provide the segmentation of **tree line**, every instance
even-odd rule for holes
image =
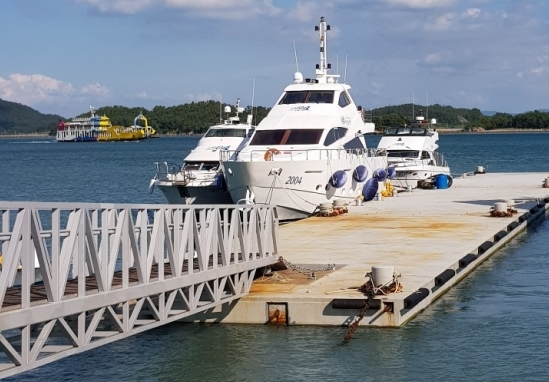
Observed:
[[[452,128],[468,130],[479,127],[489,130],[510,128],[519,129],[549,129],[549,113],[544,111],[532,111],[520,114],[497,113],[492,116],[485,115],[477,108],[470,109],[458,108],[436,104],[431,106],[408,104],[382,107],[371,110],[372,118],[377,130],[381,131],[388,127],[403,126],[413,120],[414,116],[422,115],[427,119],[436,118],[438,128]],[[211,126],[230,116],[234,116],[234,105],[222,104],[216,101],[200,101],[170,107],[156,106],[150,110],[138,107],[130,108],[122,106],[107,106],[96,109],[96,115],[109,117],[113,125],[132,126],[135,118],[141,113],[147,118],[149,124],[161,134],[202,134]],[[26,105],[0,100],[0,134],[19,134],[39,132],[48,132],[54,136],[59,120],[69,120],[58,115],[42,114]],[[242,122],[246,121],[248,115],[253,114],[253,124],[257,125],[269,112],[270,108],[259,106],[252,108],[248,105],[240,116]],[[224,106],[231,106],[233,112],[229,115],[225,115]],[[91,114],[87,111],[76,117],[85,117]],[[139,125],[144,123],[138,120]]]

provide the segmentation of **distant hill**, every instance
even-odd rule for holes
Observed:
[[[498,113],[500,112],[494,111],[481,111],[481,113],[485,116],[493,116]]]
[[[437,119],[437,128],[451,128],[468,130],[479,127],[489,130],[508,128],[523,129],[549,129],[549,109],[544,109],[518,114],[503,113],[488,111],[481,112],[478,108],[466,109],[436,104],[425,106],[408,104],[387,106],[371,110],[372,118],[377,130],[381,131],[388,127],[403,126],[411,121],[413,115],[417,116],[422,115],[429,119]],[[201,134],[205,132],[209,126],[219,123],[220,112],[226,104],[220,106],[219,102],[213,101],[200,101],[170,107],[156,106],[150,110],[138,107],[130,108],[122,106],[107,106],[96,109],[96,114],[109,117],[113,125],[129,126],[133,124],[136,116],[142,112],[152,126],[161,134],[171,134],[190,133]],[[64,118],[58,115],[43,114],[27,106],[12,102],[0,100],[0,134],[19,134],[48,132],[54,135],[59,120]],[[269,112],[270,108],[258,106],[253,109],[254,122],[256,126]],[[252,112],[249,105],[241,115],[241,121],[246,121],[247,115]],[[79,116],[89,116],[88,112]],[[233,107],[234,112],[234,105],[226,105]]]
[[[27,106],[18,103],[6,101],[0,99],[0,134],[26,133],[43,132],[48,132],[54,130],[62,117],[58,115],[47,114],[43,114]]]
[[[376,129],[383,129],[387,127],[402,126],[410,122],[414,116],[418,116],[422,115],[428,119],[436,119],[438,127],[455,128],[461,128],[475,126],[479,126],[485,117],[479,109],[475,108],[471,109],[457,108],[436,104],[426,106],[409,104],[381,107],[383,108],[372,109],[373,121],[376,125]]]

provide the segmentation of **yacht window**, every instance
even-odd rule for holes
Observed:
[[[342,127],[338,127],[330,130],[327,135],[324,141],[324,146],[328,146],[345,136],[347,132],[347,128]]]
[[[250,138],[253,134],[255,130],[254,128],[250,128],[247,135],[247,138]]]
[[[411,133],[413,135],[424,135],[426,131],[425,129],[418,127],[413,127]]]
[[[246,129],[223,128],[210,128],[205,135],[205,137],[242,137],[242,138],[246,137]]]
[[[305,100],[307,96],[308,91],[291,91],[285,93],[279,104],[288,104],[305,103]]]
[[[430,156],[428,152],[427,151],[423,151],[421,154],[421,159],[430,159]]]
[[[319,141],[323,131],[322,129],[282,129],[278,130],[266,130],[256,131],[250,143],[251,146],[258,145],[264,146],[275,145],[287,145],[310,144],[317,144]]]
[[[334,91],[290,91],[285,93],[281,100],[278,104],[286,104],[309,103],[333,103],[334,95]]]
[[[351,103],[349,98],[345,92],[342,92],[339,97],[338,105],[343,108],[350,104]]]
[[[326,91],[322,92],[316,91],[311,91],[309,94],[307,100],[306,98],[306,103],[333,103],[333,99],[334,93],[333,91]]]
[[[387,152],[388,157],[405,158],[418,158],[419,155],[419,151],[413,150],[388,150],[388,154]]]
[[[365,149],[365,147],[360,138],[359,137],[355,137],[355,138],[348,142],[344,144],[344,148],[349,150],[350,149]]]

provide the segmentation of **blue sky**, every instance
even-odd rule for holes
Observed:
[[[516,113],[549,108],[549,1],[542,0],[186,0],[1,0],[0,8],[0,98],[30,106],[44,113],[54,113],[69,118],[95,107],[118,105],[151,109],[155,105],[167,106],[212,99],[233,104],[239,97],[243,106],[251,105],[254,91],[254,105],[272,106],[285,86],[292,81],[296,66],[293,45],[295,40],[300,71],[307,77],[314,77],[314,65],[319,61],[317,32],[313,29],[322,15],[333,28],[328,37],[328,62],[332,63],[333,72],[344,74],[347,58],[346,81],[357,104],[370,108],[415,102]]]

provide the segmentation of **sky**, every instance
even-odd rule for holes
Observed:
[[[158,0],[1,0],[0,5],[0,99],[27,105],[41,112],[70,118],[89,110],[90,105],[96,108],[117,105],[150,109],[156,106],[171,106],[200,101],[213,100],[234,104],[239,97],[243,106],[272,106],[299,68],[305,78],[314,78],[314,69],[319,60],[319,35],[314,30],[322,15],[331,27],[327,40],[327,61],[332,64],[331,74],[341,74],[341,80],[349,84],[355,103],[368,109],[414,102],[513,113],[549,108],[549,0]]]

